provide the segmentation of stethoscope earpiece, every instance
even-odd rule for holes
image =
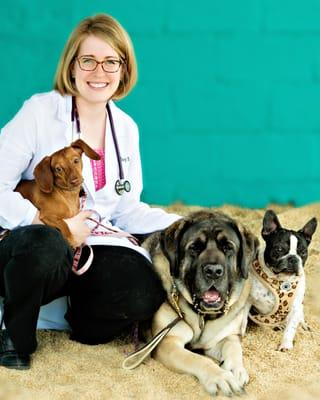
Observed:
[[[125,180],[122,165],[120,152],[116,135],[113,118],[109,104],[107,102],[106,107],[110,123],[111,131],[116,152],[119,169],[119,178],[115,184],[115,190],[118,195],[122,195],[125,192],[131,192],[131,185],[129,181]],[[71,120],[73,125],[75,119],[76,124],[77,134],[80,135],[80,121],[76,105],[75,97],[73,95],[72,100]]]

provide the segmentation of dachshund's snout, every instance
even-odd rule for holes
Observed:
[[[74,176],[69,179],[69,183],[74,186],[80,185],[82,183],[83,179],[77,176]]]

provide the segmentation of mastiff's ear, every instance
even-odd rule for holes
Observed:
[[[164,254],[170,263],[170,270],[172,275],[176,277],[179,275],[179,247],[180,241],[184,233],[190,225],[191,221],[189,218],[185,217],[180,219],[172,224],[167,228],[161,232],[161,247]]]
[[[238,265],[240,268],[240,272],[243,278],[246,279],[248,278],[249,265],[257,258],[259,246],[259,241],[257,237],[243,226],[238,223],[238,227],[240,235],[240,249],[238,255]]]

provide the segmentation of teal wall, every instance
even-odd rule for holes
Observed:
[[[206,206],[216,206],[227,203],[251,207],[262,207],[271,202],[301,204],[320,200],[320,0],[155,0],[93,0],[89,1],[71,0],[65,1],[14,0],[0,2],[1,97],[0,102],[0,126],[4,125],[16,112],[24,100],[34,93],[50,90],[58,58],[70,31],[84,17],[102,11],[114,15],[129,32],[135,45],[139,68],[139,83],[129,97],[119,104],[136,120],[140,128],[142,157],[145,183],[144,200],[151,203],[166,204],[177,201]]]

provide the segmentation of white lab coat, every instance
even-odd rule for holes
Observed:
[[[20,179],[33,179],[33,170],[42,158],[68,145],[79,137],[71,121],[71,96],[61,96],[56,90],[51,92],[35,95],[25,102],[23,106],[14,118],[0,132],[0,226],[10,229],[31,224],[37,210],[28,200],[22,198],[20,194],[13,191]],[[142,189],[142,178],[139,147],[139,138],[137,124],[110,100],[110,106],[113,118],[122,161],[125,179],[131,183],[131,191],[120,196],[115,192],[114,185],[119,176],[119,171],[117,159],[108,118],[106,124],[105,151],[105,164],[106,186],[97,192],[95,190],[90,160],[83,154],[83,166],[84,188],[87,194],[87,198],[85,208],[96,210],[103,218],[102,223],[116,227],[131,233],[146,233],[165,228],[180,217],[174,214],[169,214],[158,208],[152,208],[140,201],[140,197]],[[60,298],[54,302],[41,308],[40,317],[38,323],[38,328],[67,329],[68,325],[63,317],[66,310],[66,298]],[[119,245],[132,248],[148,258],[147,252],[140,247],[135,246],[125,238],[116,238],[108,236],[89,236],[87,243],[92,244]]]

